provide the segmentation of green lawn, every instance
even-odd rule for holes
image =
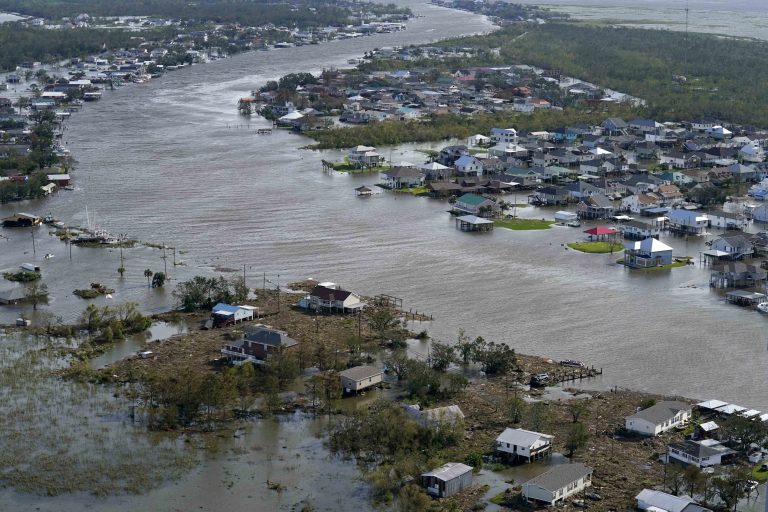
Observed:
[[[664,270],[674,268],[687,266],[688,265],[686,261],[673,261],[671,264],[654,267],[644,268],[637,268],[629,267],[633,270],[646,271],[651,271]],[[621,264],[625,263],[623,258],[616,261],[617,263]]]
[[[500,219],[494,220],[495,225],[501,227],[513,230],[538,230],[549,229],[555,220],[534,219],[510,218],[512,219]]]
[[[761,471],[762,464],[758,464],[752,469],[751,474],[753,479],[759,482],[765,482],[768,478],[768,471]]]
[[[404,193],[411,194],[417,196],[423,195],[427,195],[428,191],[427,187],[413,187],[411,188],[392,189],[393,192],[398,193]]]
[[[567,244],[568,247],[575,250],[586,253],[615,253],[623,251],[623,244],[618,242],[602,241],[587,241],[585,242],[576,242]]]

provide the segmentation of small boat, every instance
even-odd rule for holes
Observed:
[[[50,253],[46,253],[48,254],[45,254],[44,259],[48,260],[54,258],[54,254]]]
[[[137,352],[137,356],[142,359],[147,359],[151,358],[154,355],[152,351],[139,351],[141,352]]]
[[[586,366],[583,362],[574,360],[567,359],[560,361],[560,365],[562,366],[574,368],[586,368]]]
[[[756,308],[759,313],[768,314],[768,302],[760,302],[756,307]]]
[[[74,191],[75,189],[76,188],[72,185],[68,185],[64,187],[64,189],[70,191]]]

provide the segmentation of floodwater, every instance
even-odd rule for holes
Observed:
[[[3,206],[2,211],[52,212],[66,223],[85,223],[85,205],[108,231],[166,243],[183,250],[187,266],[172,270],[188,274],[220,266],[246,270],[250,284],[260,285],[264,272],[272,283],[310,277],[333,281],[367,294],[388,293],[405,299],[405,306],[434,315],[436,321],[426,328],[438,339],[453,340],[459,328],[494,341],[508,343],[521,352],[583,360],[606,371],[594,385],[615,385],[700,398],[715,397],[768,411],[768,399],[760,387],[768,375],[765,318],[752,311],[726,305],[708,286],[708,271],[698,266],[653,273],[633,273],[613,263],[618,256],[579,254],[561,246],[582,236],[579,230],[559,226],[547,231],[518,232],[499,229],[481,237],[456,230],[443,202],[381,193],[365,200],[354,197],[354,187],[375,184],[377,176],[324,174],[319,160],[340,158],[340,151],[316,152],[298,149],[312,141],[280,130],[269,136],[257,136],[253,129],[269,124],[255,116],[248,129],[236,112],[236,100],[255,87],[290,71],[318,71],[360,55],[367,47],[419,41],[489,28],[483,18],[422,5],[426,18],[417,18],[405,33],[266,52],[257,52],[174,72],[160,80],[107,93],[102,101],[89,105],[70,122],[64,139],[80,163],[76,175],[78,189],[36,204]],[[133,249],[139,262],[129,262],[125,289],[119,288],[116,272],[120,255],[113,251],[107,264],[81,250],[81,261],[69,272],[64,246],[54,239],[59,248],[56,257],[45,264],[63,265],[53,278],[74,283],[53,300],[58,312],[70,310],[73,316],[83,308],[82,301],[69,298],[70,290],[94,280],[83,268],[117,290],[116,296],[158,308],[170,292],[144,289],[143,268],[161,269],[160,251],[148,248]],[[698,256],[703,247],[701,239],[665,238],[678,255]],[[412,146],[379,149],[394,160],[423,161],[424,156]],[[18,265],[22,255],[1,251],[0,266]],[[523,207],[517,215],[551,218],[552,212]],[[24,243],[27,251],[31,242],[12,232],[13,239],[0,244]]]
[[[172,252],[141,245],[122,251],[127,274],[119,278],[120,249],[71,247],[48,235],[48,228],[0,230],[0,270],[15,270],[23,261],[39,264],[51,293],[50,305],[35,313],[28,307],[0,307],[0,321],[8,322],[23,314],[37,322],[47,310],[67,321],[74,320],[88,303],[70,294],[97,281],[116,290],[111,300],[103,296],[94,302],[100,305],[126,300],[138,302],[147,313],[167,309],[173,302],[170,292],[174,281],[228,267],[246,271],[251,287],[263,284],[264,271],[272,284],[302,275],[306,267],[294,266],[287,253],[273,259],[263,249],[282,246],[266,232],[277,227],[272,220],[290,218],[309,229],[319,215],[303,210],[313,202],[287,196],[278,183],[280,174],[291,178],[283,185],[309,192],[313,181],[325,181],[319,170],[319,155],[295,150],[307,140],[281,132],[271,137],[257,137],[253,130],[268,123],[255,119],[247,129],[235,109],[237,99],[264,82],[294,71],[319,71],[324,67],[341,66],[375,47],[423,43],[446,37],[490,31],[492,26],[484,17],[413,3],[417,15],[406,32],[269,52],[257,52],[180,71],[148,84],[106,92],[103,101],[88,105],[68,123],[65,140],[78,162],[76,189],[40,201],[0,206],[0,218],[20,210],[43,215],[50,212],[69,225],[95,224],[112,232],[177,248],[175,266]],[[105,387],[64,383],[44,373],[18,375],[25,350],[42,348],[45,342],[0,333],[4,365],[11,367],[0,375],[17,384],[4,390],[5,398],[18,405],[8,412],[3,440],[14,445],[3,467],[21,466],[27,486],[10,483],[0,494],[0,510],[82,511],[175,510],[290,510],[306,502],[318,510],[371,510],[366,489],[353,462],[337,460],[323,447],[325,420],[299,414],[244,423],[239,431],[182,442],[174,435],[151,435],[128,423],[126,406]],[[66,494],[50,498],[38,482],[56,478],[56,457],[76,468],[105,469],[107,475],[122,474],[122,460],[134,473],[137,459],[148,465],[142,477],[123,482],[119,477],[107,478],[99,488],[108,498],[94,497],[85,479],[94,473],[85,473]],[[136,338],[115,345],[114,349],[92,363],[98,366],[135,352],[144,339]],[[148,289],[143,270],[167,271],[173,281],[163,290]],[[19,452],[30,444],[17,441],[29,433],[40,439],[38,457],[26,459]],[[155,324],[149,339],[171,335],[184,327]],[[37,431],[44,427],[62,431],[54,438]],[[269,489],[268,481],[286,487],[282,493]],[[25,391],[24,382],[35,378],[35,390]],[[324,274],[336,275],[323,264],[314,267]],[[28,421],[14,423],[14,419],[32,411]],[[50,364],[61,365],[66,361],[54,356]],[[277,208],[279,194],[288,211]]]
[[[569,14],[576,19],[596,21],[608,20],[617,24],[645,28],[681,31],[686,31],[686,8],[688,8],[688,31],[768,40],[768,4],[761,0],[677,0],[673,1],[659,0],[546,0],[542,2],[535,0],[522,0],[517,3],[538,5]]]

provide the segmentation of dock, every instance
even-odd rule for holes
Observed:
[[[727,303],[734,304],[745,307],[755,306],[766,299],[766,295],[762,293],[753,292],[742,290],[736,290],[727,292],[725,299]]]

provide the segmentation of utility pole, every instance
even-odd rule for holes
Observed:
[[[168,274],[167,271],[167,258],[166,249],[166,245],[163,241],[163,255],[162,257],[164,261],[164,273],[166,276],[166,278]]]
[[[34,233],[34,228],[31,232],[32,237],[33,251],[33,255],[36,255],[36,249]]]
[[[279,274],[277,274],[277,305],[278,309],[277,312],[280,313],[280,291],[279,278]]]
[[[246,266],[247,265],[243,264],[243,275],[244,285],[247,289],[246,274]]]

